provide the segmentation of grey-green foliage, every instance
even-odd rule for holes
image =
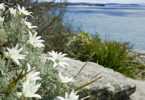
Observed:
[[[54,2],[56,0],[50,0],[53,2],[38,2],[38,0],[7,0],[6,3],[7,3],[9,7],[14,7],[18,5],[16,4],[25,5],[27,10],[28,8],[29,10],[29,11],[33,12],[34,18],[30,17],[27,19],[32,21],[31,22],[38,26],[38,28],[37,30],[39,35],[41,35],[43,40],[45,40],[44,45],[45,43],[45,51],[47,52],[48,50],[63,51],[64,48],[67,41],[67,34],[65,33],[69,32],[69,28],[68,28],[62,23],[63,21],[63,13],[64,15],[66,5],[60,2],[60,3],[56,5]],[[32,4],[32,1],[36,1],[34,2]],[[2,1],[0,1],[0,2],[4,2]],[[61,0],[63,1],[65,0]]]
[[[29,44],[28,43],[29,35],[29,31],[30,31],[34,34],[36,31],[36,29],[30,29],[25,25],[23,21],[27,16],[20,14],[19,13],[18,9],[17,12],[15,16],[11,16],[10,20],[8,20],[5,22],[1,21],[0,24],[0,70],[0,100],[18,100],[17,93],[18,92],[22,92],[22,84],[25,78],[25,75],[23,78],[22,75],[18,81],[17,80],[21,72],[26,73],[27,71],[27,63],[28,63],[33,67],[35,67],[35,70],[39,72],[40,72],[40,76],[42,79],[36,82],[39,83],[37,84],[41,83],[41,88],[36,92],[42,96],[42,100],[53,100],[57,96],[61,96],[64,94],[65,88],[60,81],[60,80],[58,77],[58,72],[57,70],[53,68],[51,63],[47,62],[46,63],[42,62],[41,55],[43,52],[44,48],[34,48],[33,45]],[[18,65],[12,60],[14,59],[10,59],[5,56],[5,52],[7,52],[7,48],[11,48],[16,46],[18,43],[19,47],[19,48],[23,48],[23,50],[21,53],[26,56],[24,60],[20,60],[20,65]],[[2,19],[2,12],[0,16]],[[3,10],[0,9],[1,13]]]
[[[67,41],[67,36],[66,38],[67,33],[70,33],[70,27],[67,26],[63,24],[63,16],[65,12],[66,4],[62,2],[67,0],[62,0],[58,3],[56,5],[55,1],[57,0],[49,0],[53,2],[47,2],[47,0],[41,0],[44,2],[37,2],[40,0],[8,0],[6,1],[8,5],[8,6],[13,7],[19,4],[28,8],[25,8],[32,12],[35,17],[33,18],[29,18],[29,20],[33,23],[38,26],[38,30],[37,30],[39,35],[42,36],[42,39],[45,40],[45,44],[44,42],[46,49],[45,47],[45,52],[53,50],[58,51],[63,51],[64,48]],[[0,1],[0,2],[4,2],[2,1]]]

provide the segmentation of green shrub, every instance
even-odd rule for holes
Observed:
[[[86,61],[91,59],[91,56],[93,56],[95,52],[94,53],[95,49],[94,51],[95,47],[94,49],[95,45],[96,47],[100,47],[98,46],[102,43],[100,38],[98,36],[92,37],[94,36],[89,36],[88,34],[84,32],[80,32],[80,34],[73,34],[75,35],[71,37],[70,36],[69,41],[66,46],[65,52],[69,52],[67,53],[71,55],[70,56],[75,58],[78,59],[83,60],[81,61]]]
[[[91,61],[112,69],[116,71],[120,72],[126,75],[127,76],[134,78],[136,77],[137,70],[141,71],[140,68],[142,68],[144,69],[143,65],[142,65],[139,63],[134,63],[134,62],[136,59],[136,57],[130,55],[132,47],[132,46],[129,45],[129,43],[121,43],[114,41],[100,41],[102,40],[98,36],[90,36],[86,33],[84,32],[80,32],[80,34],[77,34],[73,36],[70,40],[67,45],[66,52],[68,52],[69,55],[74,58],[79,59],[83,61]]]
[[[102,46],[101,44],[99,49],[98,47],[94,50],[96,51],[94,55],[92,57],[92,61],[94,62],[98,62],[98,63],[107,67],[109,67],[115,70],[119,70],[119,66],[120,67],[122,63],[124,63],[129,60],[130,60],[129,51],[130,53],[129,48],[127,43],[125,43],[121,44],[121,43],[109,41],[107,42],[106,40],[103,44],[102,42]]]

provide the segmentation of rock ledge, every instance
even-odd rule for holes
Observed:
[[[101,72],[101,74],[102,78],[101,78],[92,84],[86,87],[81,91],[79,93],[81,97],[85,97],[86,96],[91,95],[91,98],[88,100],[130,100],[130,95],[134,93],[136,91],[136,87],[135,84],[132,79],[130,79],[119,73],[112,70],[113,69],[104,68],[104,67],[94,63],[90,62],[87,63],[87,64],[75,80],[74,83],[74,87],[77,87],[82,85],[88,82],[89,82],[94,79],[94,76]],[[69,68],[66,70],[64,70],[67,76],[72,77],[82,68],[85,64],[85,62],[83,62],[76,60],[70,59],[66,61],[69,65]],[[138,98],[137,100],[139,100]]]

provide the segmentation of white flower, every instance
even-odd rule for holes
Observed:
[[[29,12],[24,8],[26,7],[22,7],[22,9],[19,4],[17,7],[17,8],[20,14],[27,15],[29,15],[33,12]]]
[[[27,72],[29,72],[26,76],[26,80],[24,82],[22,88],[23,86],[23,88],[22,92],[18,92],[17,95],[19,99],[22,95],[23,96],[28,98],[35,97],[41,99],[41,97],[38,93],[37,95],[36,93],[41,85],[41,84],[36,85],[36,81],[42,79],[37,75],[41,74],[38,72],[32,71],[30,67],[31,67],[30,64],[27,64],[28,68]]]
[[[67,54],[62,54],[62,52],[58,53],[53,51],[52,52],[49,52],[47,53],[51,56],[47,58],[49,59],[47,60],[50,60],[54,62],[54,67],[53,65],[54,68],[58,66],[64,67],[69,65],[65,62],[63,61],[69,59],[65,57]]]
[[[37,26],[32,26],[31,22],[27,22],[25,18],[24,23],[29,29],[37,28]]]
[[[9,10],[11,14],[11,15],[16,16],[16,9],[12,8],[9,8]]]
[[[79,95],[76,95],[78,94],[74,92],[74,89],[68,96],[68,93],[65,93],[65,98],[58,96],[57,98],[60,100],[79,100]]]
[[[6,57],[10,58],[19,65],[20,65],[19,59],[20,60],[21,59],[25,59],[25,55],[19,54],[22,52],[23,48],[18,49],[18,45],[19,47],[18,43],[16,46],[10,49],[11,48],[7,48],[8,52],[5,52]]]
[[[39,94],[35,94],[38,90],[41,85],[41,84],[36,85],[35,82],[31,82],[28,80],[26,80],[23,84],[23,93],[22,91],[23,96],[28,98],[35,97],[41,99],[41,96]],[[19,94],[20,94],[20,93],[19,92]]]
[[[70,78],[66,76],[67,77],[62,76],[61,72],[60,74],[59,72],[59,77],[63,83],[68,83],[72,81],[73,79],[74,78]]]
[[[28,74],[26,76],[26,80],[29,80],[31,82],[35,82],[36,80],[40,80],[41,79],[39,75],[40,73],[41,72],[37,72],[33,71],[35,70],[31,71],[30,64],[27,64],[28,68],[27,73],[28,71],[29,72]],[[29,71],[30,71],[32,72],[30,72]]]
[[[0,17],[0,23],[3,23],[4,21],[4,17]]]
[[[29,32],[29,38],[28,43],[34,46],[35,49],[35,47],[42,48],[40,47],[45,47],[45,45],[41,42],[44,42],[44,40],[40,40],[41,36],[36,37],[37,35],[37,31],[33,36],[31,32]]]
[[[0,10],[4,10],[3,11],[5,10],[5,5],[6,4],[2,3],[0,5]]]

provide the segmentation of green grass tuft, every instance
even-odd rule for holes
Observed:
[[[143,72],[145,69],[145,67],[140,63],[136,60],[136,56],[131,55],[131,52],[132,46],[130,46],[128,42],[121,43],[114,41],[102,41],[99,37],[98,35],[94,36],[90,36],[86,33],[84,32],[80,32],[80,34],[77,34],[70,38],[69,43],[68,41],[67,47],[65,51],[72,57],[78,59],[82,61],[89,61],[97,63],[104,66],[105,67],[107,67],[119,72],[120,72],[129,77],[134,78],[138,78],[142,76],[139,76],[140,72]]]

